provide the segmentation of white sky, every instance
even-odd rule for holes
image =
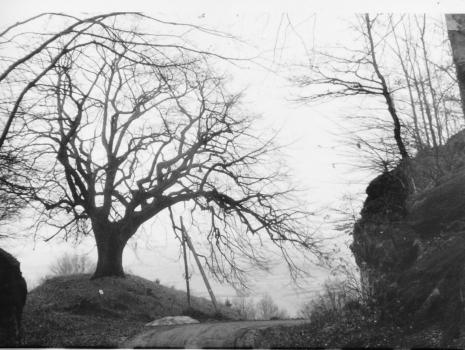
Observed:
[[[302,41],[311,46],[315,40],[330,42],[348,40],[347,33],[338,17],[350,19],[350,13],[369,11],[428,12],[464,12],[465,1],[384,1],[380,4],[373,5],[374,1],[217,1],[111,1],[20,1],[0,0],[0,28],[43,11],[79,12],[99,12],[115,10],[138,10],[160,18],[204,25],[236,35],[250,44],[249,49],[253,52],[255,47],[269,62],[284,63],[303,57]],[[299,106],[290,102],[291,92],[285,79],[253,65],[246,70],[233,70],[233,87],[246,88],[246,109],[262,116],[263,126],[281,129],[281,142],[286,143],[292,142],[286,152],[289,156],[288,163],[298,184],[308,189],[306,198],[316,207],[337,206],[343,194],[363,191],[370,177],[345,165],[334,132],[334,117],[341,115],[341,103],[335,103],[317,106]],[[146,227],[147,233],[141,236],[151,237],[147,247],[145,239],[140,239],[137,250],[126,247],[124,259],[126,268],[151,280],[159,278],[163,284],[184,289],[182,262],[178,257],[178,243],[172,239],[168,229],[158,229],[156,219],[151,227]],[[92,240],[77,248],[68,243],[57,241],[46,244],[40,241],[34,243],[23,240],[8,242],[6,248],[19,258],[24,274],[31,285],[36,285],[41,277],[47,274],[50,264],[65,251],[75,251],[88,253],[95,258],[96,254]],[[325,270],[315,268],[305,290],[297,290],[290,285],[288,276],[284,267],[277,265],[270,276],[254,276],[252,294],[257,297],[268,292],[279,305],[294,313],[310,293],[317,290],[328,274]],[[195,295],[207,296],[199,272],[195,272],[192,282]],[[215,292],[220,299],[236,296],[230,287],[215,285]],[[280,26],[284,13],[288,13],[300,37],[295,36],[290,29]],[[314,11],[318,12],[315,23]]]

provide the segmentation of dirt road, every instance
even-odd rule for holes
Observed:
[[[151,327],[139,334],[124,342],[121,347],[126,348],[230,348],[267,348],[266,339],[260,339],[260,331],[271,327],[288,326],[295,326],[309,321],[303,320],[276,320],[274,321],[241,321],[191,324]]]

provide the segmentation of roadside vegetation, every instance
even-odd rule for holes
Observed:
[[[436,348],[441,346],[441,331],[437,325],[421,329],[417,329],[400,326],[390,320],[386,314],[382,320],[379,308],[362,294],[356,294],[348,288],[347,281],[343,280],[330,280],[325,283],[323,291],[302,306],[298,315],[309,320],[308,324],[292,327],[279,327],[267,329],[261,332],[257,342],[271,348],[341,348],[412,348],[419,347]]]

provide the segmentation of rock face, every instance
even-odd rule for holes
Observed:
[[[0,347],[11,346],[16,346],[20,344],[21,317],[23,308],[26,300],[27,290],[26,282],[22,276],[19,262],[11,255],[4,250],[0,248]]]
[[[465,274],[465,130],[452,137],[435,152],[428,150],[420,151],[415,158],[401,164],[393,170],[379,175],[367,187],[367,196],[361,214],[361,219],[354,225],[352,250],[361,271],[363,286],[381,309],[396,313],[404,319],[411,319],[424,322],[440,320],[445,337],[455,338],[458,329],[451,324],[460,324],[462,317]]]
[[[367,197],[361,214],[361,218],[354,227],[353,234],[354,239],[351,248],[362,273],[363,284],[367,294],[371,295],[378,304],[385,303],[391,288],[394,286],[400,273],[411,266],[417,257],[418,251],[414,233],[407,221],[407,202],[409,191],[408,179],[403,175],[403,170],[399,168],[380,175],[371,182],[366,191]]]
[[[420,194],[414,197],[409,212],[409,222],[414,230],[424,239],[435,237],[438,233],[442,233],[454,231],[455,229],[451,230],[451,226],[461,222],[465,223],[465,171],[460,171],[444,178],[438,185],[431,189],[424,191]]]

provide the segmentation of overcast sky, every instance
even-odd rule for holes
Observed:
[[[335,121],[343,109],[340,102],[315,106],[299,105],[291,101],[294,92],[286,78],[288,63],[297,62],[305,57],[305,50],[326,43],[346,42],[351,40],[351,35],[345,28],[353,13],[369,10],[423,12],[459,12],[465,1],[393,1],[377,4],[375,9],[370,1],[222,1],[111,1],[61,1],[9,1],[1,0],[0,21],[2,27],[24,18],[46,11],[70,12],[77,14],[84,12],[92,13],[115,10],[138,10],[166,20],[174,20],[203,25],[229,33],[244,41],[240,55],[259,55],[257,62],[264,66],[246,63],[240,67],[231,67],[232,87],[245,90],[245,108],[263,118],[260,122],[263,126],[280,130],[280,142],[287,145],[288,164],[298,185],[307,189],[304,195],[314,208],[337,207],[344,193],[361,193],[370,178],[370,174],[354,171],[341,155],[344,151],[341,146]],[[124,259],[126,268],[151,280],[159,278],[163,284],[184,288],[178,242],[174,240],[168,228],[159,228],[160,224],[155,220],[138,237],[136,250],[136,239],[125,251]],[[50,264],[65,251],[75,251],[88,254],[95,259],[96,253],[91,240],[78,247],[58,240],[51,243],[28,241],[2,243],[21,261],[23,272],[31,286],[35,285],[48,271]],[[279,264],[274,267],[272,274],[253,276],[252,295],[258,297],[268,292],[278,304],[293,314],[310,293],[317,291],[328,275],[327,271],[314,267],[313,276],[307,279],[304,291],[291,286],[285,267]],[[194,294],[207,296],[198,271],[194,271],[193,282]],[[220,299],[236,296],[230,287],[215,285],[215,292]],[[237,47],[219,44],[215,49],[233,50]],[[344,237],[338,241],[342,247],[349,237]],[[19,221],[15,229],[27,230]]]

